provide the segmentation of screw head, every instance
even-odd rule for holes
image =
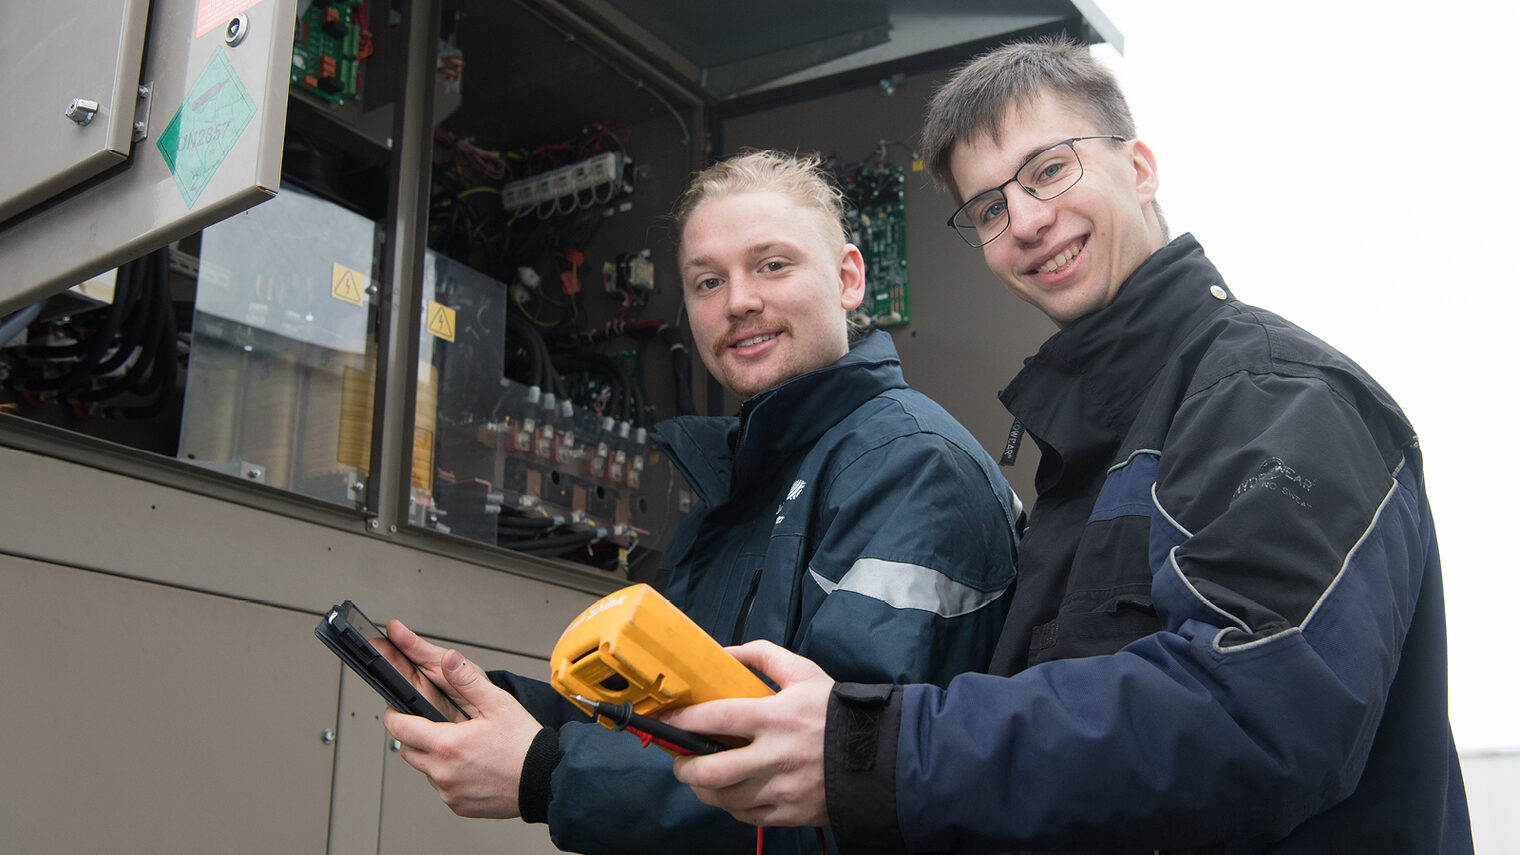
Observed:
[[[321,739],[324,744],[332,744],[335,740],[335,731],[330,728],[326,728],[321,733]]]

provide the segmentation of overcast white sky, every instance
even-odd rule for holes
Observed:
[[[1453,728],[1462,751],[1520,748],[1520,669],[1508,627],[1520,607],[1515,508],[1505,503],[1513,459],[1520,307],[1513,249],[1520,240],[1520,146],[1515,109],[1520,73],[1508,45],[1520,28],[1520,4],[1493,1],[1453,4],[1335,0],[1239,3],[1222,0],[1096,0],[1124,37],[1123,57],[1098,49],[1119,73],[1144,138],[1159,160],[1161,203],[1175,234],[1192,231],[1241,299],[1278,312],[1324,338],[1363,365],[1399,400],[1420,433],[1443,558],[1447,603]]]

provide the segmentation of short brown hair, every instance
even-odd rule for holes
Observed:
[[[950,159],[956,145],[984,133],[997,143],[1007,110],[1024,108],[1048,91],[1088,117],[1098,132],[1135,137],[1135,125],[1129,106],[1113,74],[1093,58],[1088,47],[1066,38],[1049,38],[1036,41],[1009,43],[977,57],[960,66],[929,100],[920,146],[932,180],[956,196],[956,190],[950,170]]]

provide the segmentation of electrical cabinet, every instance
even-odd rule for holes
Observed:
[[[662,418],[737,410],[690,352],[667,215],[694,169],[746,145],[824,152],[852,200],[851,231],[867,257],[872,285],[858,321],[893,331],[910,379],[1000,449],[1002,421],[985,387],[957,371],[1009,336],[1043,339],[1042,323],[949,296],[944,283],[977,278],[979,257],[945,254],[924,236],[942,219],[912,149],[923,97],[943,70],[998,40],[1062,31],[1092,40],[1114,38],[1090,2],[953,3],[864,0],[837,9],[787,0],[729,6],[648,0],[252,0],[34,4],[6,0],[0,65],[28,83],[1,97],[18,132],[0,148],[0,468],[8,488],[0,524],[0,617],[17,662],[0,739],[9,788],[0,800],[0,847],[10,851],[265,851],[366,853],[399,848],[553,850],[542,826],[457,820],[393,749],[379,724],[380,702],[310,634],[329,605],[351,597],[379,621],[393,616],[491,666],[542,675],[558,631],[598,594],[655,576],[662,547],[693,499],[649,436]]]

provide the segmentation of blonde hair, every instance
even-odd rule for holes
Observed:
[[[739,154],[714,164],[697,173],[677,203],[672,215],[678,241],[694,211],[704,202],[719,196],[758,191],[774,191],[786,196],[801,206],[822,213],[828,221],[836,224],[838,232],[832,235],[841,245],[850,241],[850,234],[845,222],[845,199],[842,191],[818,154],[794,155],[772,150],[747,150]]]

